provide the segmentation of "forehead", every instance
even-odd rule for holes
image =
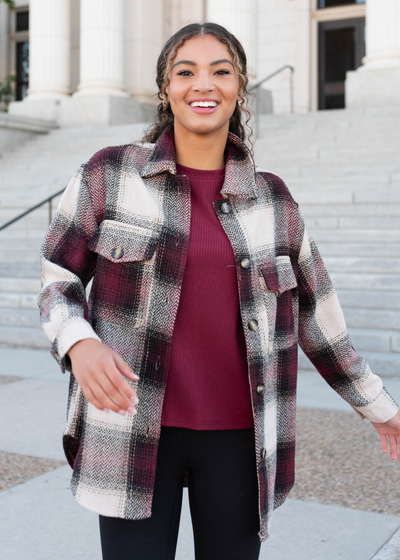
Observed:
[[[172,60],[175,62],[183,58],[198,62],[206,61],[207,63],[219,59],[225,58],[233,62],[233,58],[226,45],[222,43],[215,37],[211,35],[204,35],[200,36],[197,36],[187,40],[185,42],[177,51],[175,58]]]

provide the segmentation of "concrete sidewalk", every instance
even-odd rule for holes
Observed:
[[[0,492],[0,557],[5,560],[68,560],[72,557],[76,560],[101,560],[98,515],[82,507],[74,500],[69,486],[72,470],[67,464]],[[274,512],[270,537],[262,544],[260,560],[394,560],[400,557],[400,517],[326,504],[287,498],[285,503]],[[0,451],[65,461],[61,441],[61,434],[64,429],[69,375],[62,375],[54,360],[47,351],[0,348],[0,375],[21,376],[22,380],[0,385]],[[319,375],[311,372],[299,372],[297,406],[342,411],[348,411],[352,408],[336,394]],[[194,560],[193,537],[187,487],[184,494],[176,560]],[[400,379],[384,379],[385,385],[396,401],[400,403]]]

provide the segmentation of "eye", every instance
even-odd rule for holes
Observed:
[[[186,76],[189,74],[191,74],[191,71],[185,70],[177,73],[177,75],[181,76]],[[216,74],[223,73],[219,75],[230,74],[230,71],[224,69],[216,71]]]

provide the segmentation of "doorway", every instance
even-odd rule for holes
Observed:
[[[362,59],[365,55],[365,17],[352,19],[319,22],[318,27],[318,110],[345,108],[345,84],[346,72],[357,69],[362,63]]]

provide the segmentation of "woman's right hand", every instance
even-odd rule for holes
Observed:
[[[133,372],[121,356],[105,344],[95,339],[88,338],[77,342],[67,352],[71,360],[73,374],[88,401],[98,409],[107,411],[112,410],[124,415],[127,411],[133,414],[138,413],[132,405],[139,403],[137,395],[124,379],[123,375],[136,382],[140,378]]]

